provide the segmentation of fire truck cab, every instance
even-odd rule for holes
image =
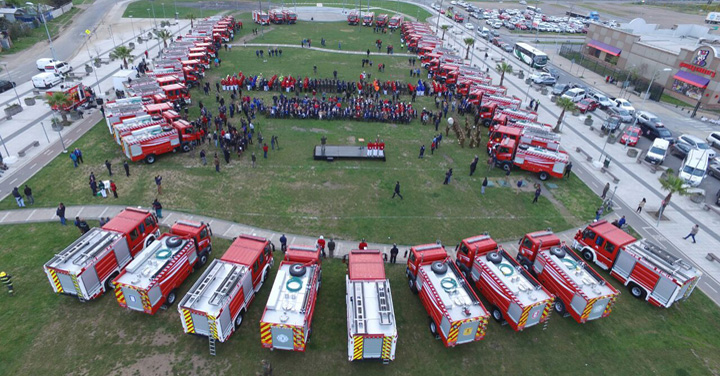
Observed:
[[[349,13],[347,17],[347,21],[349,25],[358,25],[359,21],[359,17],[357,12],[355,11],[353,11]]]
[[[47,98],[51,96],[56,92],[62,92],[67,95],[71,102],[67,105],[64,105],[61,110],[70,111],[87,102],[92,96],[92,90],[81,83],[80,84],[72,85],[62,84],[56,89],[49,89],[46,93]],[[60,109],[56,106],[51,108],[54,110],[58,110]]]
[[[158,222],[155,215],[145,210],[130,208],[126,208],[101,228],[93,228],[82,236],[61,252],[56,255],[43,266],[55,293],[74,295],[82,302],[96,298],[105,292],[114,289],[112,281],[146,245],[150,244],[159,235]]]
[[[517,259],[522,266],[533,273],[539,282],[552,293],[556,296],[554,307],[556,312],[564,316],[572,316],[575,321],[582,323],[608,316],[619,293],[613,286],[609,284],[596,272],[579,257],[563,244],[551,230],[528,233],[521,239]]]
[[[207,224],[203,222],[198,222],[183,220],[177,220],[170,229],[170,234],[193,240],[199,258],[198,265],[200,267],[204,266],[207,262],[209,255],[212,251],[212,243],[211,236],[213,235],[211,227]]]
[[[551,177],[562,178],[566,166],[569,162],[569,158],[566,153],[547,149],[518,142],[509,138],[504,138],[501,142],[494,147],[490,152],[495,154],[497,164],[506,171],[512,170],[513,165],[518,167],[523,170],[537,173],[540,180],[544,181]]]
[[[280,264],[260,324],[261,345],[265,348],[304,352],[312,330],[311,326],[318,293],[322,281],[320,247],[314,246],[300,246],[290,245],[286,251],[284,260]]]
[[[442,244],[426,244],[412,247],[409,252],[406,271],[411,291],[419,295],[421,301],[429,315],[429,330],[435,338],[441,339],[446,347],[450,347],[483,339],[489,315],[477,296],[456,265],[448,256]]]
[[[384,27],[387,25],[388,19],[388,14],[379,14],[375,22],[377,27]]]
[[[254,10],[253,12],[252,10],[252,18],[255,23],[262,25],[269,25],[269,18],[268,14],[262,11],[258,10]]]
[[[395,359],[395,350],[397,342],[397,331],[390,284],[385,275],[383,258],[380,250],[352,250],[349,255],[348,264],[348,273],[346,277],[346,295],[348,338],[348,357],[349,361],[372,359],[382,360],[386,364]]]
[[[594,262],[603,269],[609,270],[611,275],[623,283],[634,297],[645,300],[658,307],[670,307],[673,303],[687,299],[693,291],[701,277],[702,273],[686,261],[671,254],[666,250],[645,240],[637,240],[633,237],[609,222],[602,220],[589,225],[576,233],[573,248],[578,251],[587,262]]]
[[[271,9],[269,12],[269,17],[271,22],[277,24],[281,24],[285,22],[285,18],[283,13],[282,10],[278,9]]]
[[[297,14],[293,11],[289,9],[283,9],[282,12],[284,16],[285,20],[286,23],[291,24],[295,24],[297,21]]]
[[[560,135],[549,130],[544,127],[527,124],[525,127],[501,126],[496,127],[490,134],[487,145],[488,150],[492,150],[496,144],[499,144],[504,139],[508,138],[517,142],[536,146],[555,151],[559,150],[560,144]],[[524,124],[522,123],[514,123],[517,124]]]
[[[365,13],[362,18],[363,20],[363,26],[371,26],[373,25],[374,17],[374,12],[369,12],[371,13]]]
[[[396,29],[399,27],[403,20],[403,17],[399,15],[394,15],[390,20],[388,24],[388,27],[391,29]]]

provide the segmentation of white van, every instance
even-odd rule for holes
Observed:
[[[44,70],[45,72],[61,74],[62,75],[69,73],[71,71],[71,67],[66,63],[62,61],[53,61],[45,65]]]
[[[678,176],[689,185],[693,187],[699,186],[707,174],[708,162],[708,155],[706,150],[696,149],[691,149],[682,164]]]
[[[648,150],[644,159],[645,161],[656,165],[660,165],[663,163],[669,147],[669,141],[658,137],[653,142],[652,146]]]
[[[36,65],[37,69],[41,71],[45,71],[45,66],[51,63],[56,61],[56,60],[49,58],[42,58],[37,60],[36,61]]]
[[[490,31],[487,27],[482,27],[482,29],[480,32],[480,28],[478,28],[479,34],[482,38],[487,39],[489,38],[490,34],[489,35]]]
[[[41,73],[32,77],[32,82],[34,87],[37,88],[46,89],[63,82],[63,77],[56,73],[44,72],[46,73]]]
[[[574,88],[565,92],[562,96],[563,98],[567,98],[572,100],[572,101],[576,103],[580,101],[586,97],[586,92],[584,89],[580,88]]]

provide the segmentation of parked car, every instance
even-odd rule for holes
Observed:
[[[567,84],[558,83],[554,85],[551,93],[554,95],[559,96],[563,94],[568,90],[569,90],[571,85]]]
[[[576,103],[580,101],[585,98],[586,94],[585,90],[581,88],[572,88],[564,93],[561,97],[569,99]]]
[[[636,115],[637,121],[640,125],[644,125],[648,124],[652,125],[656,127],[663,127],[664,125],[658,117],[653,114],[646,111],[638,111]]]
[[[608,97],[602,94],[597,92],[594,92],[589,95],[589,97],[596,101],[601,109],[604,110],[613,105],[613,104]]]
[[[710,146],[710,145],[698,137],[692,135],[684,134],[678,137],[674,145],[676,147],[681,146],[679,147],[685,146],[689,149],[696,148],[707,152],[708,159],[715,159],[716,153]]]
[[[656,138],[660,138],[668,140],[672,145],[675,141],[671,132],[666,128],[662,125],[651,123],[639,123],[642,133],[642,135],[652,140]]]
[[[720,179],[720,161],[717,159],[713,159],[709,164],[708,169],[708,174],[715,178]],[[720,194],[720,191],[717,192]]]
[[[534,80],[534,83],[538,84],[543,85],[551,86],[556,84],[557,82],[556,78],[551,76],[542,76]]]
[[[502,47],[502,49],[509,53],[513,51],[513,46],[507,43],[505,43]]]
[[[610,116],[603,122],[600,129],[606,133],[611,133],[615,132],[619,128],[622,123],[622,119],[620,117],[616,116]]]
[[[621,107],[613,106],[608,108],[607,112],[609,115],[619,117],[623,123],[629,123],[633,121],[633,116],[625,109]]]
[[[586,98],[579,101],[576,105],[577,109],[582,113],[585,113],[593,111],[599,107],[599,104],[594,100],[590,98]]]
[[[465,27],[469,30],[474,30],[474,25],[468,22],[468,23],[465,24]]]
[[[635,113],[635,109],[630,102],[624,99],[620,98],[616,98],[612,101],[614,101],[616,106],[622,108],[626,110],[631,114],[629,115],[634,115]]]
[[[715,132],[711,132],[707,137],[706,139],[711,146],[716,148],[720,148],[720,132],[716,131]]]
[[[619,142],[628,146],[636,146],[639,140],[639,136],[641,131],[639,127],[635,126],[627,126],[620,138]]]
[[[10,90],[16,86],[15,82],[11,82],[6,80],[0,80],[0,93]]]

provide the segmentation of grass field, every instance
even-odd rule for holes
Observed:
[[[41,23],[40,26],[32,30],[29,35],[22,37],[12,37],[13,47],[9,49],[4,49],[0,52],[0,56],[15,53],[21,51],[30,47],[41,41],[47,41],[47,33],[44,26]],[[73,7],[66,13],[54,19],[47,22],[48,31],[53,38],[56,38],[64,26],[72,22],[72,18],[80,11],[79,8]],[[49,53],[49,46],[48,48],[48,55]]]
[[[121,309],[111,294],[92,302],[81,303],[71,297],[54,294],[42,269],[43,264],[79,236],[76,228],[50,224],[4,226],[0,236],[0,268],[13,275],[17,296],[9,297],[4,290],[0,291],[0,375],[73,374],[139,375],[144,374],[211,375],[221,374],[254,375],[261,370],[260,359],[269,359],[276,375],[378,375],[454,375],[481,372],[487,375],[556,374],[571,375],[712,375],[720,372],[720,338],[720,314],[715,305],[698,290],[687,301],[667,309],[659,309],[634,299],[624,290],[608,318],[582,325],[553,313],[546,330],[538,326],[519,333],[491,321],[484,341],[447,349],[429,334],[427,315],[418,298],[409,291],[404,275],[404,265],[386,265],[386,271],[391,283],[399,337],[395,361],[387,367],[375,362],[349,363],[347,357],[344,274],[346,266],[336,259],[322,264],[324,276],[313,323],[313,334],[305,354],[261,349],[259,338],[259,322],[272,284],[264,286],[246,316],[243,326],[225,343],[218,344],[217,357],[209,356],[207,339],[183,334],[180,318],[175,306],[151,316]],[[222,255],[230,241],[214,239],[214,257]],[[195,272],[182,286],[183,295],[201,273]],[[276,263],[268,281],[274,280],[279,258]]]

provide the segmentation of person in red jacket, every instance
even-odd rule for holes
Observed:
[[[118,198],[117,189],[117,187],[115,183],[111,179],[110,184],[110,189],[116,199]]]
[[[320,247],[321,253],[323,258],[326,257],[325,254],[325,249],[326,241],[325,241],[323,236],[321,235],[317,241],[317,246]]]
[[[363,238],[359,244],[359,249],[362,250],[367,249],[368,247],[368,245],[364,238]]]

